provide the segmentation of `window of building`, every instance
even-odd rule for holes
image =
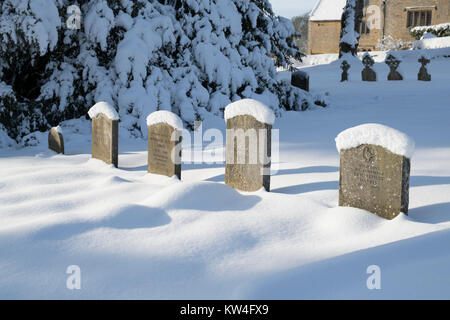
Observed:
[[[365,18],[367,14],[367,10],[369,6],[370,2],[370,0],[364,0],[363,15]]]
[[[407,27],[426,26],[428,26],[432,24],[432,11],[430,10],[421,10],[419,11],[408,11],[407,14]]]
[[[361,34],[370,34],[370,29],[368,23],[366,21],[362,21],[361,24]]]

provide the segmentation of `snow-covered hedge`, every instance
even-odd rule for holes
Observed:
[[[417,40],[420,40],[425,33],[430,33],[435,35],[438,37],[446,37],[450,36],[450,21],[449,23],[445,23],[437,25],[429,26],[427,26],[415,27],[410,30],[410,34]]]
[[[286,79],[276,77],[276,66],[289,67],[290,56],[300,60],[301,55],[293,41],[294,29],[291,21],[274,15],[269,0],[26,0],[5,0],[0,3],[0,120],[11,137],[18,139],[35,130],[44,131],[64,120],[83,116],[96,102],[105,101],[117,109],[123,126],[136,136],[146,137],[146,117],[156,110],[169,110],[180,116],[189,129],[194,121],[203,119],[211,114],[222,116],[223,110],[229,103],[244,98],[261,100],[278,114],[283,110],[303,109],[313,101],[308,94],[292,87]],[[68,20],[74,25],[76,10],[67,10],[72,5],[79,6],[81,14],[81,29],[68,28]]]
[[[433,49],[446,48],[450,47],[450,36],[448,37],[441,37],[431,38],[414,41],[413,45],[413,49],[417,50],[424,49]]]

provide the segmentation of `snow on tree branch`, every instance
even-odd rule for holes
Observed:
[[[291,56],[300,60],[302,56],[293,40],[295,31],[291,21],[274,15],[269,0],[76,0],[81,28],[65,26],[70,16],[67,9],[75,3],[69,0],[4,0],[0,5],[0,87],[8,89],[0,91],[0,120],[10,136],[17,139],[36,130],[43,131],[63,120],[84,116],[96,102],[105,101],[116,108],[120,116],[122,126],[138,137],[146,137],[146,116],[157,110],[169,110],[179,115],[187,127],[192,127],[194,121],[213,115],[223,116],[223,109],[232,102],[244,98],[259,99],[278,114],[284,110],[300,110],[314,102],[308,94],[291,86],[290,82],[277,76],[276,66],[289,67]]]
[[[363,0],[347,0],[342,17],[341,24],[342,24],[341,31],[340,42],[339,49],[340,47],[339,56],[340,58],[346,54],[351,54],[352,56],[356,56],[358,47],[360,34],[359,33],[363,12]]]

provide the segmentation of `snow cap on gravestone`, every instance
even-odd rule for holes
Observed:
[[[98,115],[102,114],[109,118],[111,120],[119,120],[119,116],[116,110],[107,102],[102,101],[97,103],[92,107],[89,109],[88,113],[91,119],[95,119]]]
[[[167,124],[171,126],[175,129],[182,131],[183,129],[183,123],[180,117],[174,113],[169,111],[161,110],[162,111],[157,111],[150,114],[147,118],[147,126],[149,126],[154,125],[159,123],[163,123]]]
[[[414,153],[415,148],[415,144],[414,140],[405,134],[397,130],[381,124],[364,124],[346,130],[340,133],[335,140],[338,151],[355,148],[361,145],[366,144],[381,146],[393,153],[411,159]]]
[[[249,115],[254,117],[258,121],[269,125],[273,125],[275,121],[275,115],[272,109],[271,109],[263,103],[259,101],[252,99],[243,99],[228,105],[225,110],[224,116],[226,121],[233,118],[237,116]]]

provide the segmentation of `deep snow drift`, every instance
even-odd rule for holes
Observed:
[[[318,108],[301,113],[285,112],[274,124],[280,132],[280,158],[273,166],[279,170],[272,177],[272,192],[241,193],[224,185],[224,164],[183,164],[183,181],[147,174],[147,145],[145,140],[130,139],[121,128],[119,169],[90,158],[90,120],[73,120],[61,124],[64,133],[67,155],[57,155],[46,149],[46,134],[37,134],[28,141],[44,141],[35,147],[0,149],[0,298],[207,298],[450,298],[450,132],[449,128],[450,108],[448,91],[450,60],[441,54],[434,56],[429,69],[434,81],[428,83],[416,81],[419,66],[417,52],[402,52],[405,81],[386,82],[388,67],[379,61],[386,53],[377,53],[375,69],[379,72],[377,83],[361,83],[359,70],[353,67],[350,82],[340,83],[340,69],[337,63],[314,66],[302,65],[310,74],[312,92],[326,92],[331,103],[327,109]],[[365,123],[379,123],[400,130],[416,141],[416,149],[412,162],[409,216],[401,215],[393,221],[387,221],[362,210],[338,207],[339,156],[334,139],[341,131]],[[376,264],[381,268],[381,290],[367,290],[367,267]],[[81,290],[68,290],[66,268],[77,264],[81,270]],[[222,118],[210,117],[202,129],[217,128],[224,132],[226,126]],[[223,152],[216,142],[206,142],[207,151]]]

